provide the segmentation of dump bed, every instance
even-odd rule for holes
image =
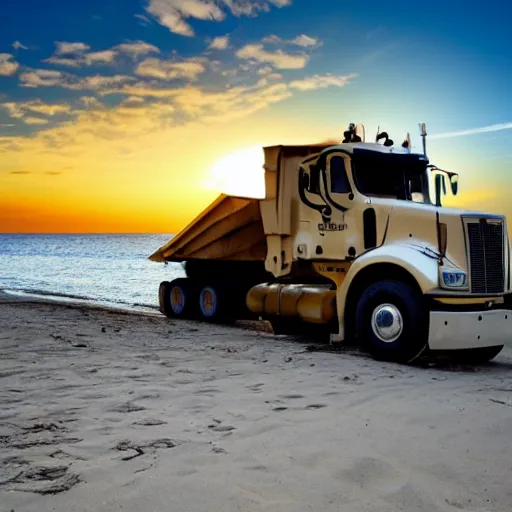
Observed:
[[[196,259],[207,260],[264,261],[266,256],[266,242],[260,208],[259,200],[235,197],[227,195],[222,195],[201,213],[187,226],[166,244],[158,249],[149,259],[156,262],[172,261],[179,262]]]
[[[315,154],[332,145],[333,141],[327,141],[323,143],[295,146],[270,146],[264,148],[265,199],[242,198],[223,194],[200,214],[176,236],[150,256],[150,260],[158,262],[170,261],[179,262],[191,260],[265,261],[267,257],[267,244],[266,235],[290,236],[291,225],[291,187],[284,184],[296,186],[297,161],[310,155]],[[289,179],[285,179],[287,166],[291,167]],[[281,253],[281,248],[276,245],[274,249]]]

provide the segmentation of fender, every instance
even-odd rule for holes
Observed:
[[[385,245],[364,253],[353,262],[342,284],[337,291],[337,310],[339,325],[339,333],[333,336],[332,341],[343,341],[345,332],[345,313],[347,296],[354,278],[362,271],[373,265],[381,263],[396,265],[409,273],[417,282],[423,294],[438,288],[439,272],[438,252],[436,248],[428,247],[424,245],[413,245],[413,240],[412,243],[400,243]],[[382,276],[384,280],[386,276]]]

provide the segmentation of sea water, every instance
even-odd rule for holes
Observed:
[[[16,294],[27,294],[63,300],[88,301],[99,305],[114,306],[139,310],[156,309],[158,305],[158,288],[161,281],[174,279],[185,275],[181,264],[175,263],[164,264],[149,261],[147,257],[169,240],[172,235],[42,235],[0,234],[0,290]]]

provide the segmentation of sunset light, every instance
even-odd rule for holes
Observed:
[[[263,150],[259,145],[234,152],[220,159],[209,171],[211,179],[206,182],[206,186],[226,194],[237,196],[252,198],[263,198],[265,195],[265,189],[263,163]]]
[[[421,17],[404,20],[384,4],[376,4],[370,10],[329,0],[320,0],[312,13],[308,3],[297,0],[150,0],[105,4],[99,0],[83,3],[83,9],[59,0],[51,0],[35,11],[12,2],[2,7],[0,29],[0,232],[178,232],[221,192],[254,196],[263,195],[262,146],[313,143],[342,136],[342,132],[350,122],[365,124],[369,142],[379,125],[399,144],[410,131],[414,150],[422,150],[416,126],[426,121],[429,132],[429,157],[437,166],[461,170],[461,193],[455,203],[469,207],[495,206],[499,213],[512,213],[505,191],[510,189],[512,114],[507,76],[510,41],[495,35],[509,33],[506,25],[499,31],[497,18],[485,25],[483,19],[466,14],[458,36],[452,30],[450,6],[441,19],[434,6],[421,8]],[[26,16],[33,16],[41,30],[32,30]],[[454,6],[452,15],[459,21],[461,14]]]

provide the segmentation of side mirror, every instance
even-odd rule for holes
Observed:
[[[450,177],[450,182],[452,194],[455,196],[458,192],[458,179],[459,179],[458,175],[455,175],[455,174]]]

